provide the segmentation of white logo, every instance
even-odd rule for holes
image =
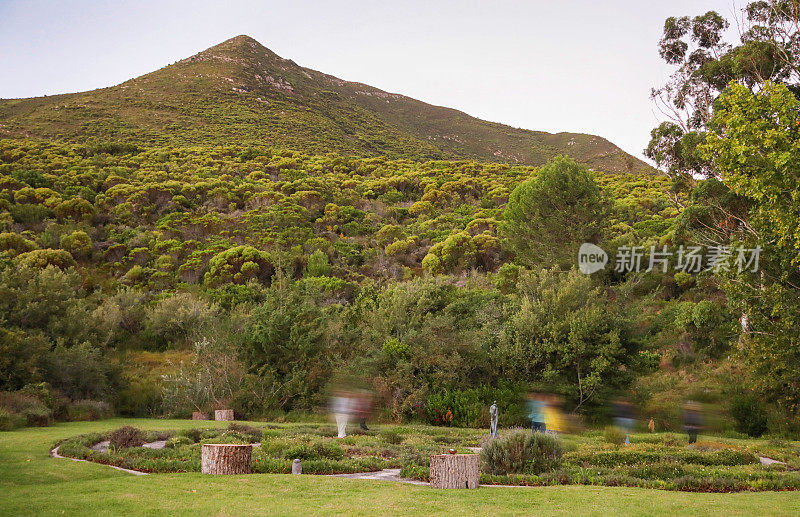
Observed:
[[[608,256],[602,248],[590,243],[585,243],[581,245],[578,254],[578,262],[580,271],[585,274],[589,275],[603,269],[608,262]]]

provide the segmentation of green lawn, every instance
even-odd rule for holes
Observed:
[[[198,422],[148,419],[116,419],[97,422],[60,424],[49,428],[29,428],[0,434],[0,515],[143,514],[164,515],[225,515],[370,514],[422,514],[441,513],[472,514],[602,514],[651,515],[655,514],[728,515],[800,515],[800,492],[768,492],[725,494],[707,494],[624,488],[569,486],[533,488],[483,488],[472,491],[436,491],[427,487],[384,482],[323,477],[262,474],[230,477],[211,477],[198,474],[162,474],[134,476],[100,465],[50,458],[48,452],[52,442],[82,433],[106,431],[128,423],[144,429],[177,429],[197,427]],[[223,425],[227,423],[203,422],[204,426]]]

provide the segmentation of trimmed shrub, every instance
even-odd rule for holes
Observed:
[[[403,443],[404,437],[394,430],[390,429],[383,429],[379,434],[380,438],[387,443],[392,444],[398,444]]]
[[[194,429],[181,430],[177,435],[189,438],[193,443],[199,443],[203,438],[203,429],[194,428]]]
[[[291,446],[284,450],[282,456],[287,459],[316,460],[342,460],[345,456],[345,452],[336,442],[320,442],[313,444],[300,444]],[[304,473],[305,471],[305,463],[304,465]]]
[[[176,436],[167,440],[165,444],[165,448],[176,448],[181,447],[187,445],[191,445],[195,443],[193,439],[186,436]]]
[[[118,449],[124,449],[134,447],[139,447],[145,443],[145,433],[141,430],[131,426],[124,426],[111,432],[109,436],[110,445]]]
[[[422,481],[426,481],[426,482],[430,480],[430,470],[429,466],[420,465],[414,464],[409,464],[404,466],[401,470],[400,475],[403,478],[413,479]]]
[[[649,464],[655,464],[661,462],[676,462],[706,466],[732,466],[754,464],[760,462],[754,454],[746,451],[726,450],[711,452],[687,451],[654,451],[616,450],[618,451],[569,453],[568,457],[569,463],[590,465],[598,467],[616,468],[624,466],[631,466]]]
[[[625,441],[626,435],[624,431],[618,427],[614,426],[607,426],[604,431],[604,437],[605,441],[611,444],[618,446],[622,445]]]
[[[491,441],[483,448],[481,455],[484,471],[490,474],[511,474],[515,473],[534,474],[539,474],[557,469],[561,464],[564,449],[560,439],[556,436],[544,433],[531,433],[524,431],[519,431]]]
[[[262,437],[262,430],[248,425],[235,423],[231,423],[228,427],[228,431],[233,431],[240,434],[250,438],[252,442],[257,442],[261,441]]]
[[[346,455],[343,449],[335,442],[323,442],[315,444],[314,448],[319,456],[326,459],[339,460],[343,459]]]

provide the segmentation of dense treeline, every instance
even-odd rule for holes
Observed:
[[[570,262],[585,239],[612,250],[616,245],[673,245],[684,221],[663,177],[594,173],[564,158],[542,169],[470,162],[418,162],[305,155],[292,151],[248,148],[152,148],[121,144],[72,145],[0,140],[0,187],[2,270],[0,278],[4,364],[0,384],[10,408],[68,417],[71,406],[106,400],[122,414],[178,414],[225,405],[250,416],[323,407],[332,386],[357,384],[374,390],[379,411],[386,419],[422,419],[440,424],[449,408],[457,425],[477,425],[485,420],[487,403],[497,398],[521,420],[520,395],[533,388],[562,394],[566,405],[592,419],[605,419],[605,402],[623,392],[637,397],[642,410],[667,426],[677,427],[683,396],[716,401],[741,389],[740,384],[713,385],[713,375],[726,375],[733,366],[722,360],[735,338],[735,317],[728,312],[713,275],[666,272],[579,274]],[[547,201],[560,207],[549,215],[529,210]]]

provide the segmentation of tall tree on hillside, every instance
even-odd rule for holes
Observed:
[[[754,93],[742,85],[733,84],[717,99],[717,108],[709,126],[709,134],[701,150],[714,164],[718,173],[732,191],[752,201],[749,223],[756,233],[744,241],[751,247],[762,246],[768,251],[757,272],[747,271],[728,282],[726,290],[730,300],[747,314],[751,331],[742,342],[746,357],[757,373],[758,387],[788,411],[794,413],[800,406],[800,317],[800,155],[800,102],[785,85],[767,82],[761,91]]]
[[[597,243],[600,239],[609,205],[609,199],[596,183],[586,167],[567,157],[558,157],[539,170],[537,176],[517,186],[511,194],[504,215],[503,222],[500,229],[506,245],[515,255],[518,262],[530,267],[557,267],[567,270],[576,265],[578,247],[585,242]]]
[[[800,79],[800,0],[763,0],[749,3],[742,11],[742,19],[737,21],[740,33],[740,42],[734,45],[724,39],[730,23],[716,12],[711,11],[696,17],[671,17],[666,20],[662,38],[659,42],[659,53],[663,60],[676,68],[665,84],[652,90],[651,96],[660,110],[668,119],[651,132],[651,140],[644,153],[675,180],[677,188],[692,186],[697,178],[715,176],[716,172],[710,159],[700,153],[698,147],[704,142],[708,123],[713,116],[715,100],[732,80],[754,91],[758,91],[769,80],[786,84],[791,90],[797,92]]]
[[[714,11],[695,17],[668,18],[659,48],[662,59],[678,68],[665,85],[653,91],[653,97],[670,119],[653,130],[651,142],[645,152],[672,178],[675,191],[690,191],[689,204],[681,215],[685,238],[726,246],[737,245],[763,248],[758,271],[732,269],[722,283],[730,302],[742,312],[742,334],[740,342],[757,387],[790,415],[800,407],[800,343],[796,330],[800,316],[800,183],[797,179],[797,158],[800,147],[800,105],[796,98],[800,90],[800,0],[765,0],[750,2],[742,11],[739,42],[732,45],[723,39],[729,23]]]

